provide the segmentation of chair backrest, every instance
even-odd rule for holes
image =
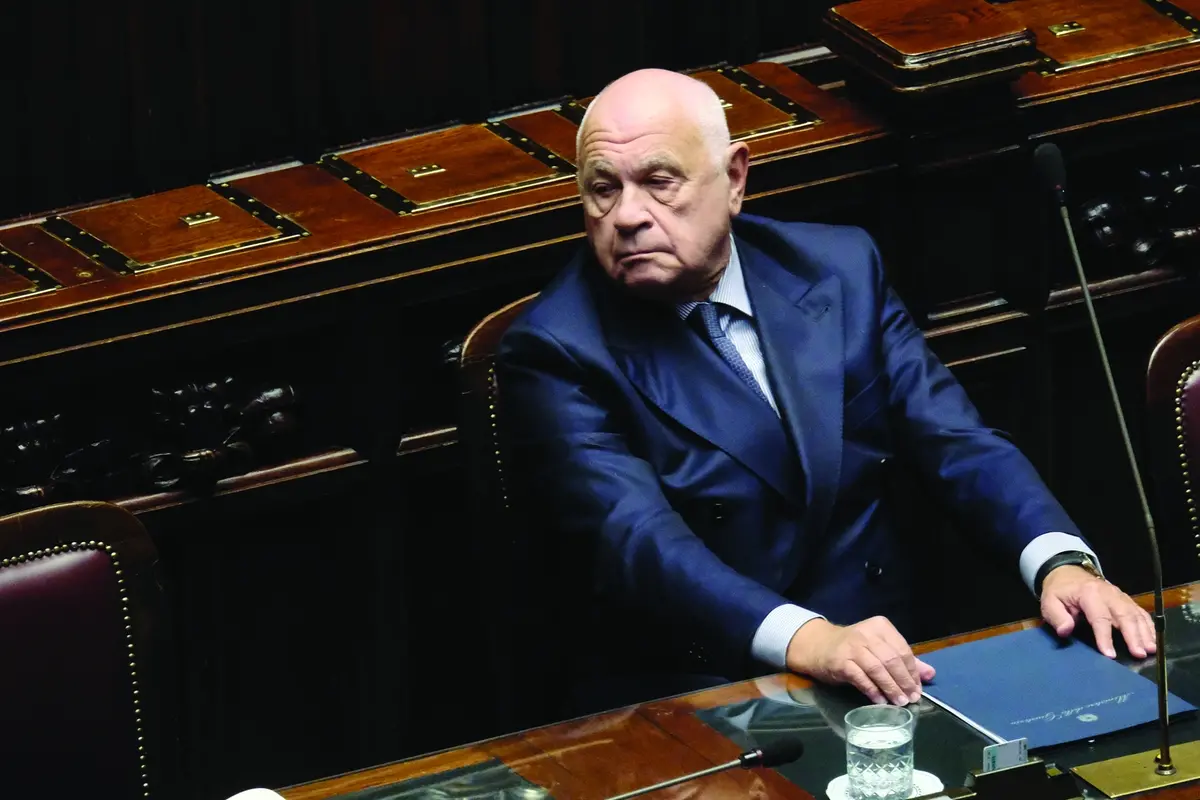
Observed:
[[[468,470],[473,534],[472,551],[475,559],[479,596],[487,602],[485,621],[490,676],[493,723],[499,733],[546,723],[554,718],[555,678],[563,675],[554,666],[558,656],[553,649],[553,634],[548,609],[554,602],[547,587],[543,553],[538,552],[528,517],[515,501],[507,457],[496,365],[497,348],[506,330],[537,295],[530,295],[500,308],[478,323],[463,342],[459,362],[462,402],[459,419],[459,440]]]
[[[1156,501],[1155,516],[1168,584],[1192,580],[1200,569],[1200,519],[1196,497],[1200,489],[1200,315],[1175,326],[1160,338],[1151,355],[1147,373],[1148,439]]]
[[[500,515],[508,508],[509,498],[501,432],[498,383],[495,366],[495,359],[500,340],[511,324],[537,295],[533,294],[515,301],[488,315],[472,329],[464,341],[459,359],[460,375],[464,400],[460,422],[460,442],[466,445],[473,493],[477,502],[483,502],[489,515]]]
[[[162,764],[169,749],[163,744],[155,665],[160,653],[161,594],[155,575],[156,553],[148,534],[136,518],[118,506],[92,501],[48,506],[0,518],[0,684],[7,692],[0,709],[0,748],[5,766],[0,771],[0,797],[94,797],[137,798],[165,796],[162,781],[175,770]]]

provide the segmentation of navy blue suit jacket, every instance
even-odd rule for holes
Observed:
[[[1026,459],[1003,433],[984,426],[961,386],[933,354],[885,278],[875,243],[862,229],[775,221],[744,215],[734,220],[734,233],[780,420],[670,308],[634,299],[609,280],[585,248],[508,330],[499,352],[500,393],[510,441],[542,514],[588,563],[595,603],[715,656],[727,674],[748,657],[752,637],[767,613],[784,602],[796,602],[842,624],[881,614],[904,620],[912,599],[912,563],[921,544],[901,541],[884,488],[890,464],[902,463],[928,480],[960,518],[1004,553],[1015,572],[1021,550],[1034,538],[1049,531],[1079,532]]]

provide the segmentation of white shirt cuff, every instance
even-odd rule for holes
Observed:
[[[1061,553],[1071,551],[1080,551],[1089,554],[1100,570],[1100,562],[1093,550],[1079,537],[1061,532],[1050,532],[1033,539],[1022,551],[1019,562],[1020,573],[1031,593],[1035,591],[1035,578],[1042,565],[1051,558]]]
[[[805,624],[813,619],[824,617],[816,613],[792,604],[784,604],[773,609],[764,619],[756,631],[751,644],[751,653],[754,658],[780,670],[786,670],[786,656],[788,647],[795,633]]]

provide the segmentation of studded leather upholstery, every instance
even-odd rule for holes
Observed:
[[[0,705],[0,797],[142,798],[159,796],[158,708],[150,676],[155,655],[148,615],[157,588],[152,578],[153,548],[140,522],[118,507],[99,503],[75,503],[48,507],[0,518],[0,683],[6,698]]]
[[[489,600],[485,637],[493,654],[491,663],[501,665],[493,680],[506,688],[493,694],[495,724],[506,730],[542,724],[552,718],[543,706],[552,692],[550,677],[555,674],[548,654],[543,649],[551,592],[530,580],[539,573],[526,527],[515,518],[510,495],[511,490],[495,366],[498,345],[510,325],[536,295],[530,295],[501,308],[480,321],[464,340],[459,361],[459,378],[462,391],[459,438],[468,468],[473,535],[471,550],[477,558],[481,594]]]
[[[1200,493],[1200,315],[1173,327],[1159,340],[1151,356],[1147,378],[1147,402],[1156,504],[1154,510],[1163,555],[1166,582],[1170,584],[1193,580],[1200,576],[1200,509],[1197,498]]]

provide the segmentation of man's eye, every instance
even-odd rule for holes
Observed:
[[[615,188],[612,184],[604,183],[596,183],[591,186],[590,191],[593,195],[603,197],[611,195]]]
[[[674,184],[674,180],[667,176],[652,176],[647,180],[647,184],[650,188],[657,189],[667,188]]]

